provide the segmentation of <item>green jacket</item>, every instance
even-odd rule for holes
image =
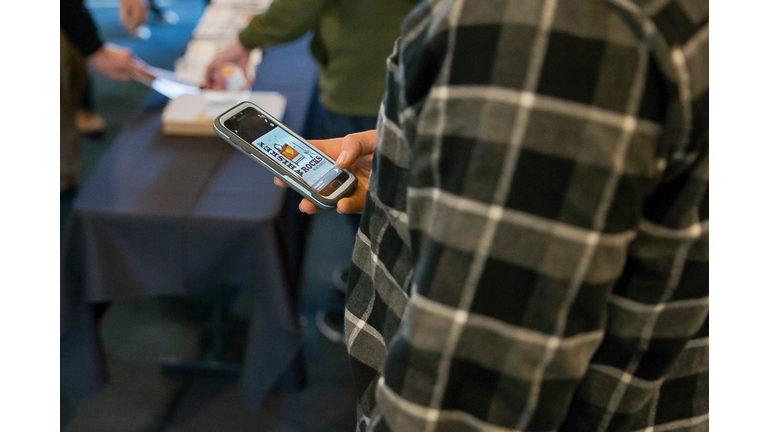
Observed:
[[[401,21],[418,0],[274,0],[266,11],[254,17],[246,28],[239,33],[239,40],[243,46],[250,49],[277,45],[295,40],[312,30],[311,51],[319,66],[318,80],[321,104],[333,112],[346,115],[376,116],[385,89],[386,61],[399,34]]]

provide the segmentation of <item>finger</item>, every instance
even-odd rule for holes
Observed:
[[[286,183],[276,177],[273,178],[273,183],[278,186],[282,188],[287,188],[288,186]]]
[[[145,82],[143,83],[151,82],[155,77],[140,65],[134,65],[132,72],[132,78],[140,82]]]
[[[127,11],[126,8],[122,7],[119,10],[119,21],[127,31],[130,31],[129,25],[130,23],[127,15]]]
[[[126,81],[131,80],[134,76],[134,69],[131,63],[127,64],[123,63],[115,65],[114,71],[115,75],[114,79],[120,81]]]
[[[243,73],[247,78],[249,74],[248,57],[247,55],[242,59],[234,63],[243,71]]]
[[[137,57],[132,57],[132,69],[133,77],[138,80],[151,81],[157,77],[147,69],[147,65],[144,61]]]
[[[336,161],[336,166],[340,168],[348,168],[360,157],[373,153],[376,146],[376,130],[359,133],[351,134],[344,137],[341,143],[341,148],[340,153]]]
[[[204,82],[204,88],[209,89],[211,89],[213,84],[214,78],[209,66],[209,69],[206,70]]]
[[[299,208],[303,213],[310,214],[310,215],[320,213],[322,210],[317,207],[309,201],[306,199],[302,199],[302,200],[299,205]]]
[[[212,61],[206,68],[205,77],[205,88],[212,88],[216,77],[218,68],[218,64]]]
[[[315,214],[323,211],[306,199],[302,199],[299,205],[299,209],[304,213],[309,214]],[[285,188],[289,187],[287,184],[275,177],[273,179],[273,183],[278,186]]]
[[[213,89],[220,90],[225,89],[226,79],[226,78],[221,75],[217,75],[215,79],[214,80]]]
[[[146,10],[143,8],[137,8],[135,11],[135,26],[138,27],[146,23],[146,15],[147,17]]]
[[[340,168],[347,168],[359,157],[362,150],[362,145],[352,134],[344,137],[342,141],[339,155],[336,159],[335,165]]]
[[[136,29],[139,25],[137,13],[134,9],[129,9],[131,10],[126,11],[125,20],[125,27],[128,32],[132,31]]]
[[[114,51],[118,54],[124,58],[129,58],[133,57],[133,53],[131,49],[128,47],[120,45],[113,45]]]
[[[338,148],[334,153],[334,147],[340,148],[340,137],[335,139],[317,140],[309,140],[307,141],[322,152],[334,158],[338,155]],[[339,143],[333,143],[337,141]]]
[[[362,213],[365,203],[365,197],[351,196],[342,199],[337,202],[337,212],[343,214],[347,214]]]

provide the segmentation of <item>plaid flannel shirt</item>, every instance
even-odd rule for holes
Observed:
[[[379,118],[378,138],[366,203],[353,254],[346,310],[346,339],[359,396],[358,430],[389,431],[700,431],[708,429],[708,6],[707,0],[463,0],[436,0],[420,3],[403,22],[401,37],[387,63],[388,83]]]

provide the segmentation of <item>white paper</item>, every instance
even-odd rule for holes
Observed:
[[[206,112],[205,117],[212,120],[214,119],[228,109],[241,102],[250,98],[250,92],[234,91],[206,91],[203,95],[206,102]]]
[[[206,99],[199,94],[184,94],[168,102],[163,112],[163,121],[178,123],[195,123],[199,117],[201,112],[206,109]]]
[[[174,99],[170,100],[163,112],[163,121],[170,123],[187,123],[194,124],[202,121],[209,122],[225,111],[245,100],[249,100],[279,120],[283,118],[286,105],[286,99],[282,94],[275,92],[239,92],[202,90],[199,94],[183,94]]]

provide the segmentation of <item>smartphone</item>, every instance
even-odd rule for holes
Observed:
[[[245,101],[229,109],[214,120],[214,129],[217,135],[242,152],[263,166],[319,208],[333,209],[341,198],[348,196],[356,189],[357,179],[352,172],[335,166],[335,161],[252,102]]]

